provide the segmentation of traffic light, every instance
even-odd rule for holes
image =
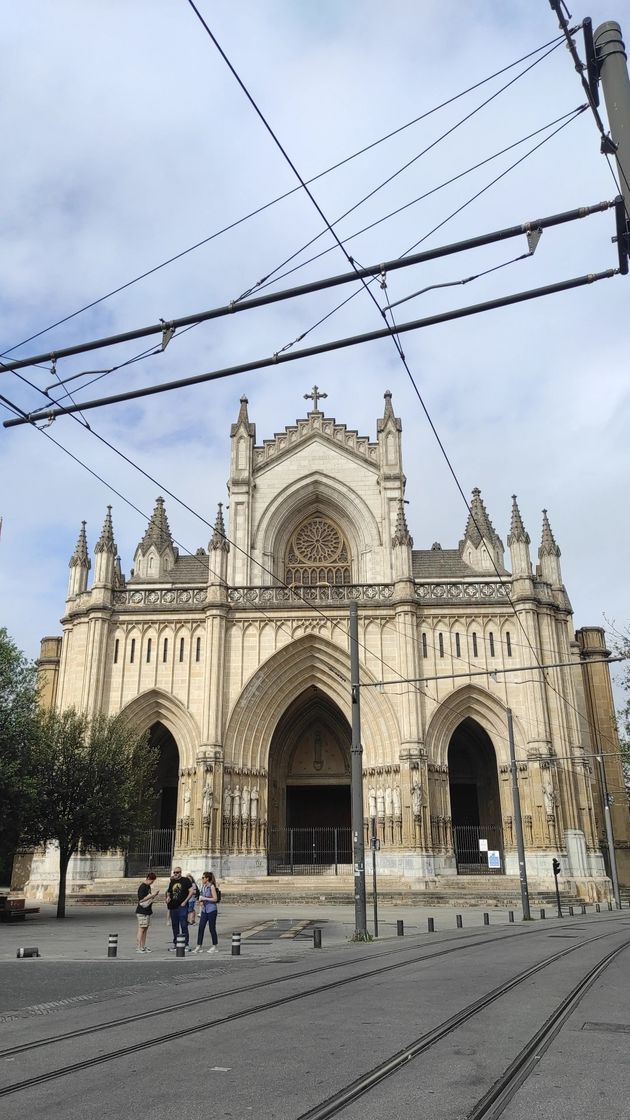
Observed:
[[[560,872],[560,864],[558,858],[553,858],[552,863],[553,873],[556,878]]]

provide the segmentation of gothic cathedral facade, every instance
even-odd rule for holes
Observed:
[[[545,512],[536,567],[516,499],[512,499],[508,571],[503,547],[478,490],[473,491],[468,520],[458,546],[415,549],[407,525],[400,422],[388,391],[374,442],[326,415],[316,386],[307,415],[259,445],[244,397],[231,432],[228,529],[220,503],[209,548],[182,556],[173,542],[163,500],[159,497],[128,577],[121,574],[110,508],[94,551],[93,580],[84,522],[72,558],[62,637],[43,639],[40,670],[48,703],[124,716],[148,734],[159,751],[153,831],[126,867],[129,874],[175,859],[194,873],[211,864],[220,876],[245,879],[302,870],[314,860],[326,870],[351,873],[350,824],[351,716],[349,606],[358,609],[364,828],[380,838],[379,872],[420,884],[478,870],[518,875],[507,717],[511,710],[528,873],[540,882],[550,881],[552,856],[560,856],[563,874],[583,895],[606,898],[608,888],[601,800],[591,754],[606,753],[609,780],[620,787],[619,760],[601,745],[614,735],[612,697],[602,631],[594,626],[575,633],[557,545]],[[77,855],[69,879],[114,878],[126,872],[122,852]],[[50,853],[33,858],[29,886],[41,892],[54,877]],[[625,880],[630,836],[627,807],[617,804],[615,824]]]

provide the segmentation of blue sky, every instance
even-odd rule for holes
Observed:
[[[184,0],[111,0],[105,5],[24,0],[5,15],[5,85],[2,259],[0,263],[0,349],[5,350],[295,185],[291,172]],[[548,508],[578,626],[630,618],[630,600],[625,571],[630,542],[628,514],[628,280],[618,277],[592,287],[405,336],[404,350],[466,493],[478,484],[495,525],[505,541],[514,491],[536,552],[543,506]],[[547,3],[390,3],[327,4],[255,3],[200,5],[223,47],[305,178],[314,174],[555,37],[558,28]],[[409,523],[417,547],[455,546],[467,515],[392,344],[385,342],[90,413],[90,425],[156,477],[160,486],[147,481],[69,417],[56,421],[48,432],[148,514],[166,486],[211,522],[219,500],[226,500],[230,426],[245,392],[260,441],[306,413],[303,395],[316,382],[327,392],[326,413],[373,438],[388,387],[402,422]],[[40,636],[60,632],[70,555],[83,517],[92,548],[110,501],[124,571],[128,572],[145,520],[34,430],[0,429],[0,516],[0,620],[29,655],[36,656]],[[536,142],[525,144],[347,244],[360,264],[397,256],[447,218],[445,226],[423,242],[429,247],[611,197],[616,193],[591,114],[584,114],[455,217],[448,216]],[[16,352],[27,354],[210,307],[236,298],[322,230],[321,220],[304,194],[298,194]],[[581,104],[584,98],[570,58],[562,46],[339,225],[344,237]],[[310,327],[352,290],[347,288],[201,326],[173,340],[165,354],[120,370],[84,391],[84,398],[270,355]],[[613,216],[606,214],[544,234],[535,256],[461,288],[440,289],[403,305],[398,318],[409,319],[616,265]],[[439,137],[520,70],[526,62],[312,185],[317,199],[331,221]],[[525,250],[525,238],[389,276],[391,299],[501,264]],[[379,314],[362,292],[307,338],[310,344],[378,328]],[[141,351],[139,343],[58,363],[59,376],[107,368]],[[172,532],[193,551],[208,542],[209,528],[167,497]],[[344,258],[336,248],[279,286],[346,270]],[[43,399],[11,374],[2,374],[3,393],[24,407],[34,409]],[[573,15],[629,22],[619,0],[601,1]],[[55,380],[45,369],[24,372],[40,388]],[[327,234],[296,262],[333,243]]]

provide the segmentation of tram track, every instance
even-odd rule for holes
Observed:
[[[431,954],[392,963],[274,999],[258,1005],[234,1011],[208,1022],[179,1027],[168,1032],[61,1066],[0,1087],[0,1097],[8,1096],[162,1045],[224,1026],[267,1011],[399,969],[427,962],[463,948],[461,944]],[[357,1098],[489,1005],[546,967],[588,945],[619,933],[619,930],[608,930],[557,952],[520,972],[422,1036],[413,1043],[320,1105],[301,1116],[298,1120],[321,1120],[335,1116]],[[11,1058],[40,1047],[95,1033],[122,1024],[134,1024],[159,1010],[117,1020],[12,1048],[0,1052],[0,1058]],[[236,988],[232,994],[241,994],[245,991],[267,986],[270,981],[262,981],[245,988]],[[282,978],[275,978],[274,983],[298,978],[306,974],[302,973]],[[212,997],[202,997],[201,1002],[231,994],[223,991]],[[493,942],[519,935],[509,934],[491,940]],[[323,966],[316,971],[323,971],[336,966]],[[167,1009],[174,1013],[181,1008],[171,1008]],[[189,1001],[186,1006],[187,1013],[192,1005]]]
[[[602,938],[598,937],[588,939],[559,953],[528,969],[464,1008],[325,1100],[300,1115],[296,1120],[330,1120],[341,1115],[345,1109],[442,1040],[470,1021],[474,1016],[530,977],[561,958]],[[531,1073],[588,990],[618,955],[630,946],[630,939],[611,951],[582,978],[563,999],[541,1027],[529,1040],[499,1078],[466,1115],[465,1120],[498,1120],[516,1093]]]
[[[159,1007],[61,1033],[0,1050],[0,1062],[53,1044],[82,1038],[105,1031],[139,1023],[165,1015],[177,1014],[178,1008],[171,1003]],[[311,968],[215,992],[186,1000],[187,1009],[205,1005],[212,1002],[293,981],[308,978],[335,970],[365,963],[359,960],[350,962],[342,960]],[[524,929],[489,937],[482,931],[462,939],[458,939],[456,944],[416,957],[409,961],[396,962],[349,977],[346,982],[367,978],[414,963],[422,963],[484,944],[488,945],[534,933],[547,933],[547,930]],[[414,950],[413,945],[405,945],[373,955],[370,959],[377,962],[382,959]]]

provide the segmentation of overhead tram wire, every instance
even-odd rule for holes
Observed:
[[[260,119],[303,187],[319,214],[348,260],[353,263],[328,220],[260,109],[251,95],[192,0],[186,1],[193,10]],[[398,334],[400,328],[396,328],[395,333],[390,332],[394,344],[429,423],[470,516],[481,538],[483,537],[459,480],[408,365]],[[558,696],[564,703],[568,703],[579,716],[578,710],[549,682],[543,666],[512,600],[506,588],[506,596],[518,625],[531,649],[535,660],[539,665],[544,681]],[[383,319],[387,322],[386,314],[366,284],[362,277],[362,283]],[[494,569],[505,589],[505,582],[491,554],[491,550],[488,550]],[[616,270],[610,270],[612,276]],[[284,358],[292,356],[284,354]]]
[[[271,200],[231,223],[109,292],[69,314],[2,352],[0,356],[7,356],[15,350],[109,299],[144,279],[261,213],[299,191],[301,187],[297,186]],[[561,34],[552,39],[407,122],[306,180],[310,184],[317,181],[446,107],[563,39]]]

